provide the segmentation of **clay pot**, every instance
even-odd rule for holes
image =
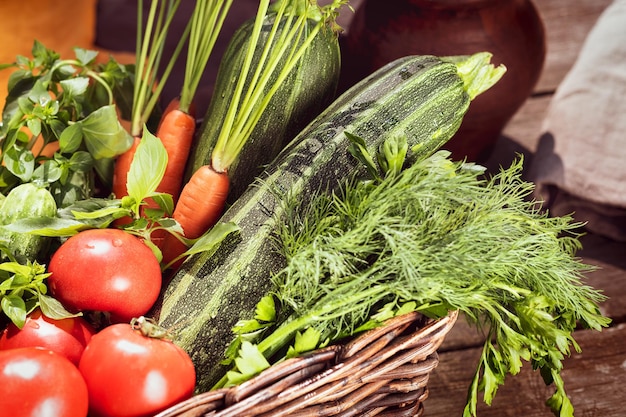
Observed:
[[[542,20],[531,0],[396,0],[388,2],[377,0],[364,0],[358,8],[342,40],[343,56],[341,90],[345,89],[388,62],[403,56],[416,54],[459,55],[488,51],[493,54],[492,62],[497,65],[503,63],[507,68],[507,73],[494,87],[478,97],[473,101],[460,129],[455,136],[445,147],[452,152],[454,158],[481,162],[487,158],[505,125],[531,94],[542,70],[545,57],[545,34]]]

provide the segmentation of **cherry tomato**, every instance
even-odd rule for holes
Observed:
[[[185,351],[167,339],[146,336],[133,325],[120,323],[108,326],[92,337],[84,352],[79,365],[79,369],[87,384],[91,414],[100,417],[130,417],[151,416],[191,396],[194,390],[196,373],[192,361]]]
[[[88,394],[86,384],[78,370],[68,359],[47,349],[32,347],[22,348],[0,351],[0,375],[2,375],[0,386],[0,413],[13,416],[28,417],[54,416],[59,417],[86,417],[88,410]]]
[[[44,316],[39,308],[28,315],[22,330],[11,322],[0,335],[0,350],[4,350],[25,347],[42,347],[51,350],[64,356],[77,366],[84,349],[96,330],[82,317],[74,317],[57,320]]]
[[[162,281],[162,276],[159,263],[150,248],[136,237],[120,229],[91,229],[79,233],[71,237],[59,247],[50,260],[48,267],[51,276],[47,279],[51,294],[67,308],[76,311],[97,311],[110,313],[112,322],[129,322],[132,318],[146,314],[158,297]]]

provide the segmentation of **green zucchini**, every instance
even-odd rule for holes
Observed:
[[[48,189],[40,187],[32,183],[25,183],[17,186],[10,191],[4,199],[0,211],[0,226],[11,224],[20,219],[35,217],[56,217],[57,206],[54,198]],[[18,262],[23,263],[30,261],[41,260],[42,255],[45,250],[50,238],[11,231],[0,227],[0,244],[5,245]]]
[[[375,151],[387,137],[404,134],[417,155],[430,155],[449,140],[458,128],[473,96],[467,92],[474,84],[470,81],[477,73],[463,79],[454,62],[431,56],[410,56],[392,62],[348,90],[298,134],[294,139],[266,169],[260,177],[224,214],[222,221],[237,223],[240,229],[239,233],[226,240],[214,253],[194,255],[185,262],[169,284],[165,285],[157,319],[161,325],[178,330],[177,343],[190,354],[197,368],[199,392],[209,389],[219,380],[226,368],[219,363],[232,337],[231,329],[239,320],[252,318],[256,304],[268,289],[270,275],[281,268],[284,262],[273,250],[272,233],[283,215],[281,201],[287,196],[304,200],[316,191],[335,188],[338,179],[364,169],[350,153],[346,131],[362,137],[370,151]],[[491,67],[488,54],[481,57],[479,66],[489,72]]]
[[[301,47],[315,26],[322,25],[322,29],[316,34],[285,80],[281,82],[269,101],[268,106],[256,123],[249,138],[235,161],[228,168],[230,187],[228,201],[233,202],[287,143],[335,98],[340,72],[340,51],[337,33],[326,23],[308,18],[297,47]],[[211,155],[221,131],[233,98],[251,40],[255,19],[249,19],[233,35],[221,60],[211,101],[199,130],[197,144],[193,147],[188,164],[187,177],[203,165],[211,164]],[[269,44],[276,50],[277,39],[282,35],[289,17],[283,16],[272,44],[268,39],[271,35],[276,15],[270,13],[265,18],[250,68],[264,67],[261,61],[264,46]],[[289,51],[285,51],[263,90],[264,95],[268,94],[276,82],[281,69],[285,67]],[[249,72],[244,88],[250,87],[254,71]]]

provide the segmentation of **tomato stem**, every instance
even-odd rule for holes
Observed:
[[[152,338],[161,339],[167,339],[171,340],[172,336],[170,332],[166,329],[158,325],[155,320],[141,316],[140,317],[132,319],[130,324],[133,329],[140,331],[143,336]]]

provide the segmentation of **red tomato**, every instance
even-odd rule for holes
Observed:
[[[22,330],[11,322],[5,329],[0,337],[0,350],[4,350],[25,347],[43,347],[65,356],[77,367],[83,350],[96,330],[82,317],[75,317],[58,320],[52,319],[43,315],[41,310],[37,309],[28,316]]]
[[[84,352],[78,367],[86,382],[89,394],[90,413],[99,417],[130,417],[151,416],[192,396],[195,385],[195,369],[191,360],[185,351],[170,341],[146,336],[129,324],[115,324],[105,328],[92,337]]]
[[[78,370],[68,359],[47,349],[29,347],[0,351],[0,373],[2,377],[0,385],[0,413],[9,412],[11,416],[32,417],[54,416],[59,417],[86,417],[88,409],[88,394],[86,384]]]
[[[162,277],[159,262],[149,247],[136,237],[120,229],[91,229],[79,233],[71,237],[59,247],[50,260],[48,267],[51,276],[47,279],[51,294],[67,308],[76,311],[99,311],[111,313],[112,322],[127,322],[146,313],[156,301],[161,287]]]

